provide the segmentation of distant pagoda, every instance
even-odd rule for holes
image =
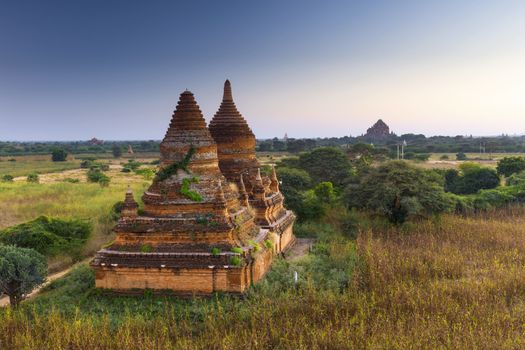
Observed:
[[[390,130],[388,125],[381,119],[379,119],[372,127],[368,128],[366,133],[364,136],[371,139],[379,139],[387,137],[390,135]]]
[[[225,89],[223,103],[216,116],[213,137],[208,128],[192,93],[183,91],[161,146],[160,169],[151,186],[142,196],[144,207],[140,214],[132,193],[128,190],[120,219],[114,230],[118,234],[112,246],[99,251],[90,265],[96,270],[96,286],[128,294],[146,289],[159,290],[170,290],[178,294],[209,294],[215,292],[243,293],[250,285],[261,279],[268,270],[274,255],[289,247],[293,240],[292,226],[295,218],[292,212],[284,210],[275,174],[269,179],[261,177],[255,157],[255,137],[233,103],[230,89]],[[254,183],[249,175],[240,176],[245,169],[254,174]],[[238,127],[232,129],[223,127],[227,122]],[[253,154],[247,151],[252,149],[253,136]]]

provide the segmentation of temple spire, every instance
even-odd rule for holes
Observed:
[[[241,202],[243,205],[247,207],[249,203],[248,198],[249,200],[246,190],[243,178],[243,174],[241,174],[240,177],[240,183],[239,190]]]
[[[138,214],[138,204],[135,200],[130,186],[128,183],[128,188],[126,192],[125,197],[124,203],[121,210],[121,217],[124,218],[132,218],[137,216]]]
[[[231,86],[231,84],[229,80],[227,79],[224,84],[223,101],[223,102],[228,101],[233,101]]]
[[[279,184],[276,173],[274,164],[273,166],[272,164],[272,170],[270,178],[271,182],[270,184],[270,188],[272,191],[273,192],[279,192]]]

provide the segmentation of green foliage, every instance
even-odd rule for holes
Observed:
[[[137,171],[141,165],[141,163],[133,159],[129,159],[128,162],[123,165],[123,167],[122,172],[126,172]]]
[[[13,182],[14,178],[12,175],[6,174],[2,176],[1,181],[4,182]]]
[[[203,199],[201,195],[195,191],[190,190],[190,184],[193,183],[198,183],[199,181],[200,180],[196,177],[194,176],[190,178],[183,178],[180,193],[183,195],[187,198],[193,201],[197,202],[201,202]]]
[[[463,152],[458,152],[456,155],[456,160],[461,161],[467,160],[467,157],[465,153]]]
[[[355,244],[344,236],[334,225],[315,222],[310,222],[306,224],[300,224],[299,230],[306,228],[310,233],[306,236],[317,238],[311,253],[306,257],[297,261],[277,260],[272,264],[272,269],[264,279],[253,289],[261,294],[271,297],[287,291],[313,288],[324,293],[329,291],[340,293],[348,288],[355,270],[358,264],[358,259]],[[296,270],[298,274],[298,285],[295,285],[293,275]]]
[[[331,182],[336,187],[340,187],[347,183],[349,178],[353,175],[351,165],[345,153],[340,148],[330,147],[322,147],[314,150],[310,152],[304,153],[299,156],[300,167],[307,172],[315,183],[324,182]]]
[[[103,187],[105,187],[109,185],[110,179],[107,175],[104,174],[101,170],[96,168],[93,168],[87,171],[87,178],[89,182],[98,183]]]
[[[33,172],[27,176],[27,182],[30,183],[39,183],[39,176],[38,174]]]
[[[143,168],[145,169],[137,169],[135,170],[135,174],[143,176],[143,177],[145,180],[149,180],[153,178],[155,174],[155,172],[153,169],[147,168]]]
[[[140,251],[143,253],[149,253],[153,252],[153,247],[149,244],[142,244],[140,248]]]
[[[271,240],[267,239],[264,242],[265,247],[268,249],[273,249],[273,242]]]
[[[80,250],[89,237],[92,230],[91,224],[87,221],[76,219],[65,220],[56,218],[50,218],[45,216],[41,216],[34,220],[20,224],[0,231],[0,244],[15,245],[20,247],[33,249],[46,256],[53,256],[59,254],[65,254],[70,256],[75,259],[78,257]]]
[[[509,186],[525,185],[525,171],[521,171],[521,172],[510,175],[506,180],[506,185]]]
[[[68,153],[63,149],[59,148],[52,150],[52,161],[55,162],[61,162],[66,161]]]
[[[414,156],[414,160],[425,162],[426,160],[427,162],[430,157],[430,154],[428,153],[419,153]]]
[[[331,182],[322,182],[318,184],[317,184],[314,189],[314,193],[318,200],[324,203],[329,204],[333,202],[335,200],[336,196],[333,185]]]
[[[242,254],[243,252],[242,248],[240,247],[234,247],[230,250],[233,252],[238,254]]]
[[[466,162],[460,165],[461,173],[454,169],[449,169],[445,174],[445,189],[450,192],[457,194],[473,194],[478,192],[479,190],[496,188],[500,183],[500,179],[496,171],[490,168],[480,166],[479,164]]]
[[[34,250],[26,248],[17,247],[12,245],[0,245],[0,292],[7,294],[10,298],[11,305],[15,307],[19,304],[25,294],[27,294],[36,287],[44,282],[47,275],[47,263],[45,257]]]
[[[515,156],[517,157],[505,157],[497,162],[497,173],[506,177],[512,176],[511,175],[525,170],[525,158]]]
[[[116,221],[117,220],[120,218],[124,203],[123,201],[118,201],[112,206],[111,213],[111,218]]]
[[[221,252],[221,249],[217,247],[213,247],[212,249],[211,247],[211,254],[214,256],[219,256]]]
[[[279,166],[276,170],[277,175],[281,182],[280,189],[285,198],[285,203],[288,208],[296,212],[301,205],[303,199],[302,196],[302,192],[310,188],[312,182],[310,176],[305,170],[294,168],[283,167]]]
[[[112,151],[113,157],[118,158],[122,156],[122,149],[118,144],[114,144],[112,147]]]
[[[189,150],[182,160],[178,162],[174,162],[171,164],[159,170],[156,177],[158,181],[163,181],[167,179],[173,175],[177,173],[178,170],[182,170],[189,174],[188,166],[191,160],[191,159],[195,152],[195,148],[192,146],[190,146]]]
[[[77,178],[64,178],[63,180],[64,182],[73,183],[80,183],[80,180]]]
[[[411,216],[420,216],[445,212],[452,208],[453,203],[443,190],[443,181],[436,173],[412,166],[402,161],[392,161],[370,170],[367,175],[362,177],[359,184],[347,186],[345,195],[346,201],[350,207],[363,208],[385,216],[393,223],[400,224]]]
[[[256,242],[253,240],[249,240],[248,242],[253,248],[254,252],[257,252],[261,250],[261,248],[260,244]]]
[[[440,155],[440,160],[449,160],[449,156],[445,154],[441,156]]]
[[[242,260],[239,256],[231,256],[229,261],[230,265],[235,266],[241,266]]]

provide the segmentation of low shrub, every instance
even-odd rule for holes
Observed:
[[[32,183],[39,183],[39,176],[38,174],[33,172],[27,176],[27,182]]]
[[[20,224],[0,231],[0,243],[9,245],[15,245],[20,247],[33,249],[46,256],[54,256],[60,254],[65,254],[74,258],[78,257],[81,248],[90,236],[92,229],[91,223],[87,221],[78,219],[70,219],[66,220],[41,216],[34,220]]]
[[[3,175],[1,179],[2,182],[13,182],[14,178],[12,175],[6,174],[7,175]]]

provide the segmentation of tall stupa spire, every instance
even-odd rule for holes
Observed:
[[[195,155],[190,164],[190,169],[198,171],[207,171],[211,168],[216,168],[218,164],[217,151],[217,147],[207,127],[202,113],[193,95],[190,91],[187,90],[181,93],[177,106],[172,116],[168,129],[160,146],[161,158],[161,166],[167,166],[173,163],[182,161],[192,147]]]
[[[219,108],[209,125],[209,129],[212,136],[217,144],[219,161],[219,166],[223,174],[229,181],[238,182],[239,178],[238,174],[254,169],[258,166],[255,150],[256,142],[255,136],[246,121],[238,110],[233,100],[230,80],[226,80],[224,84],[223,98]]]

